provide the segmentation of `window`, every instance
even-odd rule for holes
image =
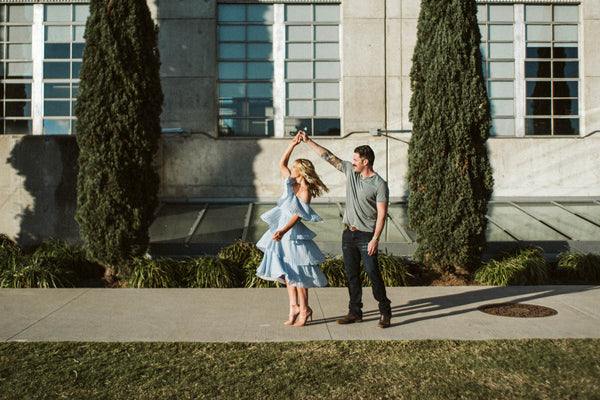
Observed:
[[[295,133],[299,129],[305,129],[312,135],[340,135],[340,95],[339,4],[220,4],[218,10],[218,78],[219,134],[225,136],[282,136]]]
[[[81,68],[84,39],[85,23],[89,15],[89,5],[45,5],[44,10],[44,60],[43,65],[44,109],[43,130],[44,134],[65,134],[74,133],[74,118],[73,113],[75,101],[79,91],[79,72]]]
[[[84,45],[85,24],[89,14],[89,4],[29,4],[27,5],[0,5],[0,52],[2,60],[0,68],[3,104],[0,128],[1,134],[75,134],[73,110],[78,91],[79,73]]]
[[[32,129],[32,93],[33,71],[32,38],[33,5],[0,5],[0,56],[2,60],[0,67],[0,76],[2,80],[0,84],[3,99],[1,115],[0,134],[8,133],[19,134],[30,133]]]
[[[525,135],[579,135],[578,103],[579,91],[578,32],[578,7],[571,5],[525,5],[526,52],[525,67],[526,91],[526,112]]]
[[[525,136],[541,135],[548,136],[579,135],[579,25],[579,7],[575,5],[551,4],[511,4],[478,4],[478,17],[482,39],[481,48],[486,83],[491,105],[492,121],[491,136]]]
[[[514,13],[512,5],[478,5],[478,18],[480,23],[481,41],[481,50],[484,66],[484,74],[491,106],[492,122],[491,136],[515,136],[515,115],[514,92],[515,69],[514,48]]]

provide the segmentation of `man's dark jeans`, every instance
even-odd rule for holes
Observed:
[[[379,302],[379,309],[381,314],[386,315],[391,315],[390,301],[386,295],[386,289],[381,276],[377,259],[377,254],[372,256],[368,255],[368,245],[373,236],[373,233],[359,231],[343,230],[342,247],[350,300],[349,305],[349,313],[355,316],[362,317],[362,288],[360,276],[361,271],[360,266],[361,258],[365,270],[372,284],[373,297]]]

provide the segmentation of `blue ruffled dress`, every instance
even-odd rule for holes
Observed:
[[[306,227],[300,219],[278,242],[272,239],[273,235],[284,227],[296,213],[302,220],[317,222],[323,221],[312,209],[308,203],[298,198],[294,192],[293,185],[296,181],[288,175],[284,184],[284,193],[278,202],[276,207],[260,216],[270,227],[257,243],[257,247],[265,253],[263,259],[255,274],[262,279],[276,281],[285,284],[287,280],[291,286],[307,288],[327,286],[328,281],[318,265],[325,261],[325,257],[312,239],[317,235]]]

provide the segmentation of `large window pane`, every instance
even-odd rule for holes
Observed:
[[[339,22],[339,5],[315,5],[315,21],[320,22]]]
[[[292,100],[287,102],[287,116],[309,116],[313,115],[313,105],[312,101]]]
[[[48,99],[66,98],[66,99],[70,98],[71,92],[69,83],[45,83],[44,88],[44,97]]]
[[[514,114],[514,100],[498,99],[490,99],[491,111],[492,115],[501,115],[508,116]]]
[[[552,115],[552,104],[551,100],[539,99],[527,99],[527,115]]]
[[[548,22],[552,21],[552,7],[548,5],[526,5],[525,8],[525,20],[527,21],[544,22]]]
[[[30,5],[8,5],[8,16],[7,21],[12,22],[33,22],[33,7]]]
[[[272,44],[254,43],[249,43],[248,46],[248,55],[247,55],[249,59],[272,59]]]
[[[552,29],[550,25],[526,25],[526,39],[529,41],[548,41],[548,42],[552,40]]]
[[[554,121],[554,135],[579,135],[580,132],[579,127],[579,119],[575,118],[555,118]]]
[[[489,84],[489,97],[514,97],[514,86],[513,82],[499,81],[491,81]]]
[[[512,22],[514,18],[513,13],[513,5],[490,5],[489,10],[489,20],[497,22]]]
[[[287,97],[297,99],[309,99],[313,97],[313,83],[287,83]]]
[[[286,79],[312,79],[312,62],[286,62]]]
[[[551,85],[551,81],[528,81],[526,85],[526,89],[527,97],[552,97]]]
[[[577,78],[579,75],[578,67],[579,69],[579,64],[577,61],[569,62],[565,62],[559,61],[561,62],[553,62],[553,78]]]
[[[514,62],[489,62],[489,78],[514,78]]]
[[[269,79],[273,78],[273,64],[270,62],[250,62],[247,64],[248,72],[248,79]]]
[[[245,79],[246,75],[245,70],[245,63],[237,62],[220,62],[219,65],[219,79]]]
[[[315,53],[314,57],[318,59],[339,59],[339,43],[315,43]]]
[[[272,98],[273,94],[272,83],[247,83],[247,96],[250,98]]]
[[[247,21],[256,22],[269,22],[273,21],[273,5],[258,5],[247,5]]]
[[[553,83],[554,93],[554,97],[578,97],[579,93],[578,92],[578,81],[556,81]]]
[[[315,26],[315,41],[330,41],[337,42],[339,39],[339,31],[338,26]]]
[[[560,99],[558,100],[554,100],[554,115],[578,115],[578,100],[574,99]]]
[[[64,135],[69,134],[69,132],[71,121],[68,119],[45,119],[43,123],[44,128],[44,134],[51,135]]]
[[[578,41],[578,29],[577,25],[554,25],[554,41]]]
[[[246,48],[245,44],[235,43],[223,43],[219,45],[219,57],[222,59],[242,59],[246,58]]]
[[[494,136],[514,136],[515,132],[515,124],[514,119],[510,118],[511,119],[503,118],[492,118],[492,126],[490,134]]]
[[[563,43],[553,46],[553,58],[578,58],[578,49],[576,44],[561,44]]]
[[[288,5],[286,8],[286,18],[285,16],[286,21],[290,21],[309,22],[313,20],[312,13],[312,5]]]
[[[70,45],[67,43],[62,43],[58,44],[52,43],[46,43],[45,48],[44,55],[46,59],[66,59],[70,58]]]
[[[44,79],[70,79],[70,68],[71,66],[69,62],[44,62]]]
[[[339,98],[340,93],[339,92],[339,83],[320,82],[315,84],[315,93],[316,91],[315,97],[320,98]]]
[[[246,38],[246,30],[244,26],[240,25],[233,26],[219,26],[219,41],[244,41]]]
[[[340,79],[340,73],[339,62],[315,62],[315,79]]]
[[[12,42],[31,42],[32,38],[32,26],[8,26],[8,40]]]
[[[550,43],[540,43],[533,42],[527,43],[526,52],[526,58],[551,58],[551,48]]]
[[[28,79],[32,78],[32,72],[33,70],[31,62],[25,62],[21,63],[17,62],[6,63],[6,77],[14,79]]]
[[[261,25],[257,26],[251,25],[253,26],[248,26],[247,31],[247,41],[259,41],[268,42],[272,40],[272,26],[267,26]]]
[[[31,83],[10,83],[5,85],[5,99],[31,99]]]
[[[490,49],[489,58],[511,58],[514,56],[513,47],[513,43],[490,43]]]
[[[245,9],[246,10],[244,5],[231,5],[221,4],[218,8],[218,20],[221,22],[239,21],[241,22],[246,20],[245,13]]]
[[[525,128],[525,135],[552,135],[552,122],[550,118],[537,118],[533,119],[526,119]]]
[[[13,44],[8,46],[8,58],[13,60],[24,59],[32,59],[31,44]]]
[[[89,7],[89,5],[74,5],[74,16],[73,21],[84,22],[86,22],[90,14]]]
[[[554,21],[561,22],[578,22],[579,13],[578,6],[574,5],[554,5]]]
[[[46,5],[45,8],[45,21],[52,22],[72,22],[71,9],[71,5]]]
[[[31,117],[31,102],[27,101],[21,101],[17,102],[9,101],[5,101],[5,116],[10,117]]]
[[[335,100],[336,101],[330,100],[331,101],[324,100],[322,101],[316,101],[315,108],[315,114],[318,116],[334,116],[339,115],[339,101]]]
[[[70,102],[66,101],[44,101],[44,116],[70,116]]]
[[[292,59],[312,59],[312,43],[289,43],[287,46],[287,58]]]
[[[46,26],[45,35],[45,40],[51,42],[71,42],[71,26]]]
[[[514,34],[513,25],[489,25],[489,40],[512,41]]]
[[[273,105],[271,100],[249,100],[249,115],[253,117],[273,117]]]
[[[536,78],[534,77],[543,78],[547,78],[551,77],[551,62],[529,61],[525,62],[525,76],[528,78]]]
[[[287,32],[287,41],[309,41],[313,39],[311,34],[312,30],[310,26],[286,26]]]
[[[218,92],[219,97],[235,98],[236,97],[245,97],[245,93],[246,85],[243,83],[220,83],[219,86],[219,94]]]

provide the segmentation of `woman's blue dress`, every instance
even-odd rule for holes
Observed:
[[[326,277],[318,266],[325,261],[325,257],[313,240],[316,234],[306,227],[300,220],[295,223],[289,231],[285,233],[280,241],[274,241],[272,238],[275,233],[285,227],[294,214],[307,221],[318,222],[322,220],[312,209],[308,203],[298,198],[294,192],[293,185],[297,181],[289,176],[285,179],[284,193],[278,202],[276,207],[260,216],[270,227],[257,243],[257,247],[265,253],[263,259],[255,274],[265,280],[277,281],[284,284],[288,281],[291,286],[308,288],[326,286],[328,282]]]

